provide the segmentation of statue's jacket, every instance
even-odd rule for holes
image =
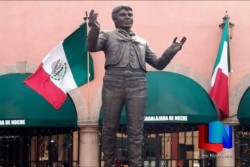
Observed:
[[[150,65],[159,70],[161,70],[166,67],[166,66],[172,59],[176,53],[170,47],[164,52],[159,59],[157,56],[148,45],[147,41],[138,36],[132,31],[127,32],[121,29],[117,29],[113,31],[101,31],[100,33],[100,28],[91,28],[88,35],[88,51],[93,52],[104,51],[105,55],[105,68],[112,67],[126,67],[129,63],[132,69],[141,69],[146,72],[146,63],[150,64]]]

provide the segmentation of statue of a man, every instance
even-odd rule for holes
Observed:
[[[105,167],[115,167],[116,135],[123,107],[125,106],[126,112],[128,143],[129,165],[131,167],[142,167],[142,151],[144,116],[145,112],[147,91],[146,70],[146,62],[158,70],[163,70],[182,47],[186,39],[184,36],[180,42],[176,42],[177,37],[174,40],[172,45],[158,58],[145,40],[135,34],[131,29],[133,22],[133,12],[131,7],[125,5],[121,5],[114,8],[112,12],[112,18],[115,24],[116,29],[112,31],[100,31],[100,25],[97,20],[98,14],[92,9],[89,15],[89,22],[90,30],[88,36],[88,51],[93,52],[104,51],[105,55],[105,75],[103,80],[102,99],[103,116],[102,131],[102,142],[104,157]]]

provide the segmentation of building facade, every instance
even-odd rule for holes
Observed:
[[[181,38],[186,35],[187,40],[183,48],[164,71],[179,74],[195,82],[208,94],[211,87],[210,83],[212,71],[217,54],[222,31],[219,26],[223,21],[226,10],[234,26],[231,30],[230,53],[232,71],[230,75],[229,100],[229,118],[223,120],[224,124],[233,125],[234,133],[234,145],[233,149],[223,151],[216,157],[205,157],[210,154],[197,148],[197,126],[200,122],[186,122],[183,126],[191,126],[190,130],[184,130],[176,124],[165,122],[163,128],[158,124],[149,126],[146,139],[155,144],[154,150],[147,148],[143,157],[147,157],[144,164],[146,166],[179,166],[226,166],[249,166],[249,131],[248,124],[249,120],[247,102],[250,83],[249,49],[250,22],[246,19],[250,14],[250,2],[243,1],[129,1],[27,1],[2,1],[0,7],[0,17],[2,21],[0,25],[1,56],[0,69],[0,78],[10,74],[30,74],[34,72],[47,53],[72,32],[82,23],[85,12],[94,9],[99,13],[98,18],[102,30],[115,29],[111,16],[112,9],[119,4],[129,4],[134,10],[134,23],[133,30],[140,36],[147,40],[155,52],[159,55],[170,45],[175,37]],[[104,56],[101,52],[91,54],[94,61],[95,79],[89,83],[69,93],[68,96],[74,106],[74,112],[77,116],[77,127],[71,126],[78,130],[71,130],[56,136],[59,142],[67,139],[67,133],[71,136],[74,148],[70,151],[60,145],[60,149],[65,149],[64,153],[58,161],[77,161],[73,165],[77,164],[82,167],[96,167],[101,165],[99,113],[101,109],[101,98],[102,78],[104,74]],[[118,135],[122,142],[127,135],[123,129]],[[55,138],[50,131],[50,135],[44,134],[45,142]],[[37,143],[41,141],[38,135],[30,140]],[[34,143],[31,150],[41,152]],[[122,154],[126,155],[126,149],[121,144]],[[10,131],[22,127],[14,125]],[[155,71],[152,67],[147,66],[148,71]],[[161,154],[156,154],[156,149],[161,149]],[[7,108],[5,103],[6,112],[10,112],[12,108]],[[2,102],[7,96],[1,96]],[[6,138],[4,129],[2,135]],[[185,150],[185,155],[180,153]],[[154,152],[154,156],[149,155]],[[2,126],[1,130],[6,128]],[[204,161],[207,159],[212,161]],[[167,130],[172,127],[172,130]]]

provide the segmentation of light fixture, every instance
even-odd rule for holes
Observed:
[[[223,29],[224,29],[224,27],[226,23],[226,19],[228,18],[229,22],[229,35],[231,40],[232,38],[234,24],[230,22],[230,18],[227,11],[226,12],[226,13],[224,17],[221,19],[223,19],[223,23],[218,26]]]

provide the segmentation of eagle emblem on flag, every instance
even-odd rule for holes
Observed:
[[[67,66],[66,62],[64,62],[60,59],[56,60],[58,61],[53,62],[51,66],[52,66],[52,69],[51,78],[58,81],[62,80],[66,73],[67,67]]]

